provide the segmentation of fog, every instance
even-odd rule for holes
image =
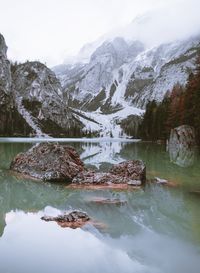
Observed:
[[[140,17],[137,17],[131,24],[126,27],[121,29],[120,34],[121,35],[127,38],[133,39],[137,39],[144,42],[148,46],[150,47],[158,45],[162,43],[172,42],[172,41],[185,39],[191,36],[194,36],[200,34],[200,18],[199,14],[200,6],[200,1],[196,0],[174,0],[173,2],[169,1],[160,8],[156,8],[147,13]]]
[[[4,35],[8,48],[8,55],[10,59],[19,61],[32,60],[39,60],[46,63],[51,66],[61,63],[68,56],[77,54],[80,49],[85,43],[89,43],[97,40],[101,41],[114,35],[122,35],[128,38],[139,39],[143,41],[149,46],[153,46],[162,42],[167,42],[176,39],[181,39],[199,32],[200,28],[200,15],[199,17],[200,4],[200,0],[107,0],[42,0],[44,1],[36,0],[0,0],[1,7],[0,12],[0,32]]]

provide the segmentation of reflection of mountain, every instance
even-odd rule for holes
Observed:
[[[0,236],[2,235],[5,225],[5,214],[10,211],[14,210],[35,211],[43,209],[45,206],[50,205],[58,206],[64,202],[68,196],[68,192],[60,190],[61,186],[53,184],[29,181],[21,179],[17,179],[17,178],[10,175],[9,171],[0,171]]]
[[[84,143],[82,147],[84,150],[81,154],[81,158],[84,162],[85,164],[98,168],[102,168],[100,167],[106,168],[106,165],[115,164],[116,164],[125,160],[120,154],[121,151],[123,147],[127,144],[126,142],[122,142],[116,141],[117,142],[110,141],[106,142],[102,141],[98,143]]]

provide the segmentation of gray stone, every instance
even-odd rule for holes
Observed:
[[[68,146],[55,143],[41,143],[33,147],[26,152],[18,154],[12,162],[10,168],[15,171],[28,176],[38,179],[46,181],[58,181],[71,182],[73,178],[80,172],[84,170],[83,162],[81,161],[79,156],[74,148]]]
[[[100,173],[92,171],[85,171],[78,173],[78,174],[72,181],[72,183],[82,185],[86,184],[95,185],[108,184],[106,185],[115,184],[126,184],[134,186],[141,186],[146,180],[146,169],[145,165],[142,161],[138,160],[134,160],[132,161],[126,161],[119,164],[113,166],[109,172],[105,173]]]
[[[111,174],[118,175],[122,177],[126,180],[128,179],[133,181],[137,180],[142,182],[140,183],[145,183],[146,179],[146,167],[143,161],[141,160],[128,160],[130,161],[125,161],[119,164],[113,166],[110,171]]]

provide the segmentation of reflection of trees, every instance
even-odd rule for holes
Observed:
[[[33,144],[25,143],[11,143],[7,142],[9,143],[0,143],[0,169],[8,169],[10,165],[10,163],[16,155],[20,152],[22,152],[28,150],[32,145]]]

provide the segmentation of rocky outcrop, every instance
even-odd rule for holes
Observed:
[[[15,96],[15,100],[18,110],[27,122],[30,124],[36,135],[43,135],[43,133],[53,136],[57,136],[61,135],[70,136],[70,132],[72,132],[72,136],[76,135],[74,128],[76,128],[76,131],[81,130],[82,126],[81,122],[73,116],[73,113],[68,108],[64,99],[60,82],[52,71],[43,64],[39,62],[28,62],[16,66],[12,76],[13,80],[12,88],[13,88]]]
[[[81,161],[79,156],[75,150],[71,147],[64,145],[57,144],[51,143],[41,143],[26,151],[28,152],[18,154],[12,162],[10,168],[12,170],[27,176],[45,181],[56,182],[71,182],[74,177],[78,175],[78,173],[84,170],[83,162]]]
[[[7,47],[3,36],[0,33],[0,91],[6,93],[4,94],[9,95],[11,91],[11,76],[10,67],[10,63],[7,58]],[[1,97],[0,104],[1,104],[5,103],[5,99],[2,99]]]
[[[7,47],[3,36],[0,33],[0,136],[27,136],[31,135],[42,136],[53,136],[58,137],[63,136],[70,137],[83,136],[82,129],[83,125],[78,115],[76,115],[68,108],[65,97],[64,99],[61,85],[55,74],[43,64],[39,62],[28,62],[21,64],[9,62],[6,55]]]
[[[131,161],[126,161],[112,167],[110,171],[106,173],[99,173],[92,171],[85,171],[78,174],[72,181],[73,184],[80,185],[110,185],[123,184],[133,186],[141,186],[146,180],[146,168],[143,162],[139,160],[135,160]]]
[[[11,87],[12,83],[11,74],[11,67],[10,63],[7,58],[7,47],[3,36],[0,33],[0,136],[24,135],[26,135],[30,134],[31,130],[30,126],[29,125],[20,114],[15,106],[12,89]]]
[[[67,214],[65,214],[59,215],[55,217],[51,216],[45,216],[41,217],[41,219],[48,222],[50,221],[54,221],[58,223],[61,227],[66,227],[75,228],[79,228],[86,224],[90,219],[88,215],[84,212],[78,211],[73,211]]]
[[[195,158],[195,147],[196,143],[195,136],[195,131],[193,127],[187,125],[183,125],[178,127],[171,130],[170,137],[168,144],[168,149],[170,157],[170,160],[176,164],[182,167],[187,167],[193,165]]]

